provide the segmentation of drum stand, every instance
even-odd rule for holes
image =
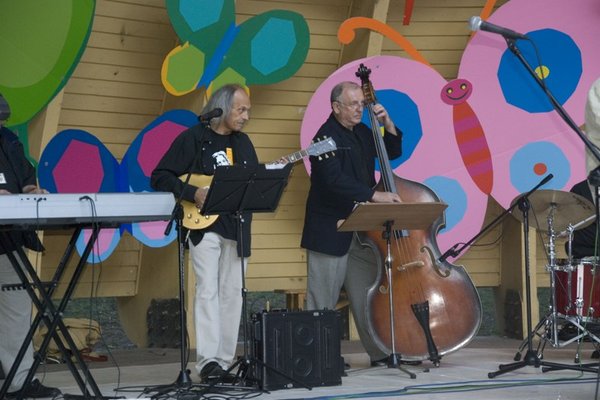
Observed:
[[[539,336],[540,340],[537,347],[537,357],[543,359],[543,352],[547,343],[550,343],[553,348],[561,348],[587,337],[600,344],[600,339],[588,330],[581,324],[583,318],[582,313],[583,304],[580,301],[576,302],[577,316],[575,317],[562,314],[557,311],[556,296],[556,282],[555,275],[557,268],[556,260],[555,243],[556,235],[553,226],[554,214],[556,207],[552,206],[547,218],[549,241],[548,247],[549,255],[549,264],[546,268],[550,274],[550,313],[545,316],[536,326],[532,333]],[[579,364],[580,357],[578,352],[575,358],[576,365],[557,364],[551,363],[542,368],[542,372],[564,369],[572,369],[587,372],[598,373],[598,368],[590,368],[590,364]],[[559,341],[559,331],[558,327],[561,320],[569,323],[577,328],[578,332],[576,336],[565,341]],[[568,304],[572,306],[573,302],[570,289],[571,285],[572,260],[571,249],[571,239],[574,227],[570,225],[567,229],[569,234],[568,255]],[[515,362],[521,358],[521,354],[528,342],[524,340],[515,356]]]
[[[488,373],[488,378],[494,378],[499,375],[522,368],[526,366],[532,366],[536,368],[543,367],[547,370],[562,369],[576,369],[582,371],[586,370],[579,367],[550,362],[543,360],[539,350],[534,350],[532,338],[536,331],[531,328],[531,293],[529,251],[529,241],[528,237],[529,229],[529,219],[528,215],[530,207],[528,196],[530,193],[518,199],[518,206],[523,215],[524,244],[525,250],[525,272],[526,308],[528,335],[526,340],[527,350],[524,356],[519,361],[520,355],[518,352],[519,358],[515,357],[515,362],[507,364],[501,364],[497,371]],[[538,323],[537,327],[546,326],[546,324]],[[552,261],[554,256],[551,256]]]
[[[597,352],[600,345],[600,338],[589,331],[586,327],[587,322],[583,320],[583,301],[578,298],[575,302],[576,317],[567,316],[557,313],[555,300],[553,300],[552,307],[552,314],[553,334],[557,331],[557,319],[560,318],[577,327],[578,331],[577,335],[569,340],[559,343],[557,335],[554,335],[552,343],[553,347],[563,347],[575,341],[579,341],[588,336],[594,343]],[[578,225],[588,222],[589,218],[573,226],[569,225],[567,229],[568,235],[568,258],[569,262],[568,269],[568,302],[569,306],[573,306],[573,300],[571,294],[571,286],[572,282],[571,277],[573,269],[571,248],[573,237],[573,232]],[[579,349],[574,361],[577,365],[562,367],[563,368],[553,367],[543,368],[542,372],[561,369],[572,369],[600,374],[600,366],[597,362],[584,364],[580,364]],[[597,225],[600,214],[600,204],[598,201],[599,187],[598,168],[590,173],[588,179],[596,191],[595,202],[596,213],[595,217]],[[550,246],[551,263],[550,267],[551,277],[551,282],[554,283],[555,265],[552,255],[554,251],[553,231],[549,222]],[[555,288],[552,284],[551,289],[552,298],[555,299]],[[584,321],[584,325],[580,324]]]

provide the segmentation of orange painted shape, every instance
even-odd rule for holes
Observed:
[[[371,18],[363,17],[354,17],[346,20],[341,24],[338,30],[338,39],[343,44],[350,44],[355,38],[355,30],[360,29],[369,29],[379,33],[391,40],[407,52],[408,55],[415,60],[431,67],[431,65],[411,43],[401,34],[383,22]]]

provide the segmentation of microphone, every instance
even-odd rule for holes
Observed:
[[[216,108],[212,110],[200,115],[197,119],[201,122],[207,123],[210,122],[211,119],[219,117],[223,114],[223,110],[220,108]]]
[[[529,38],[525,35],[503,27],[484,21],[478,16],[472,16],[469,20],[469,26],[472,31],[485,31],[502,35],[505,39],[522,39],[529,40]]]

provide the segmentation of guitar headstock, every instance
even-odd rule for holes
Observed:
[[[324,155],[324,158],[328,158],[330,156],[326,153],[331,153],[332,156],[335,155],[334,151],[337,150],[337,146],[334,140],[330,137],[316,138],[317,142],[313,141],[310,146],[306,150],[309,156],[318,156],[320,161],[322,159],[321,155]]]

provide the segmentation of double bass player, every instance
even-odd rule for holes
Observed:
[[[311,156],[311,184],[308,196],[301,246],[307,250],[308,274],[306,309],[310,310],[335,309],[341,288],[345,287],[361,341],[371,360],[371,365],[379,365],[387,356],[373,342],[367,330],[365,312],[367,290],[376,279],[377,270],[372,249],[362,246],[356,233],[337,231],[337,222],[349,216],[357,202],[371,202],[382,203],[401,202],[399,194],[375,190],[375,158],[377,154],[371,130],[368,126],[361,122],[365,98],[360,85],[350,81],[343,81],[333,88],[330,95],[331,113],[314,137],[330,136],[336,142],[338,150],[336,156],[323,160]],[[379,122],[384,128],[384,143],[390,158],[400,157],[402,150],[402,134],[381,104],[374,104],[373,111]]]

